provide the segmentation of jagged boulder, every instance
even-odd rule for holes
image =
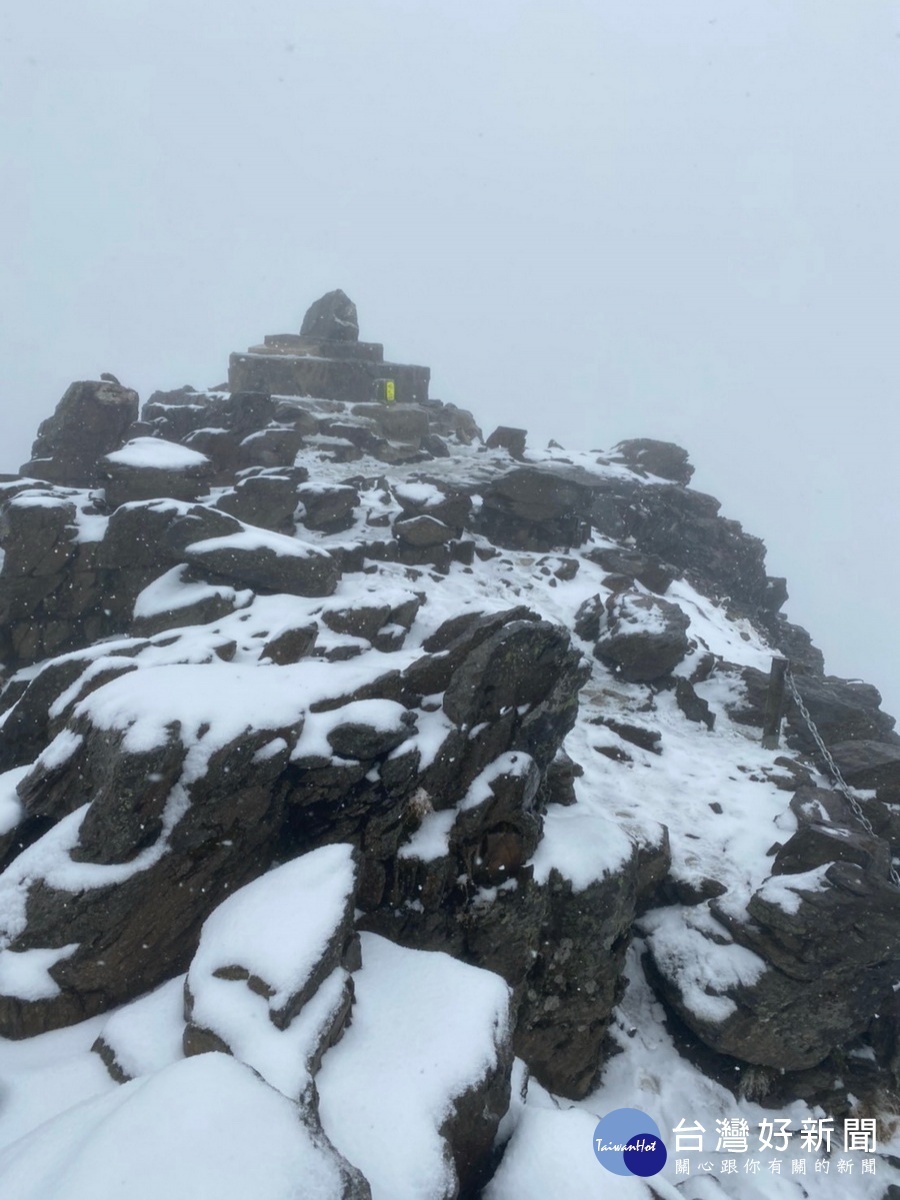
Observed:
[[[417,548],[426,548],[446,544],[452,537],[452,531],[441,521],[429,515],[422,514],[394,522],[393,530],[394,534],[402,544]]]
[[[855,680],[847,680],[795,669],[794,677],[798,691],[825,743],[830,746],[847,742],[879,742],[887,746],[898,740],[894,732],[895,719],[880,709],[881,695],[874,686]],[[738,669],[743,685],[743,696],[729,704],[730,717],[739,723],[762,726],[769,683],[768,674],[751,667]],[[808,753],[816,752],[816,743],[805,720],[792,699],[788,697],[785,707],[791,743]],[[875,785],[859,784],[866,787]]]
[[[836,762],[846,782],[852,787],[876,790],[877,800],[887,805],[900,803],[900,741],[884,742],[864,739],[834,744],[831,749]]]
[[[42,422],[32,448],[32,460],[22,466],[21,474],[75,487],[88,487],[94,485],[97,459],[124,444],[129,428],[138,416],[138,396],[136,392],[111,381],[84,381],[71,384],[58,404],[53,416]]]
[[[645,438],[622,441],[614,448],[620,459],[632,469],[642,473],[647,473],[687,486],[694,473],[694,468],[690,465],[688,452],[676,444]]]
[[[657,556],[627,549],[590,550],[586,556],[612,574],[630,580],[638,582],[651,591],[659,595],[664,595],[678,574],[676,568],[660,560]]]
[[[208,423],[209,409],[209,396],[187,385],[170,391],[158,391],[152,394],[141,410],[141,423],[154,436],[181,443],[196,430]]]
[[[697,581],[701,591],[719,598],[728,598],[755,613],[766,605],[769,589],[765,566],[765,547],[761,540],[745,533],[738,522],[719,516],[720,503],[715,498],[675,484],[642,484],[632,478],[594,477],[593,500],[590,516],[591,522],[600,533],[619,542],[628,540],[635,550],[652,555]]]
[[[359,338],[358,316],[356,306],[342,290],[338,289],[325,294],[310,306],[305,315],[300,332],[301,336],[329,341],[344,342],[356,342]]]
[[[291,533],[293,529],[293,516],[298,503],[297,480],[290,475],[256,474],[239,480],[234,489],[219,496],[216,501],[216,507],[238,518],[241,522],[281,533]]]
[[[900,941],[896,933],[900,907],[900,891],[881,873],[844,860],[799,874],[773,874],[750,898],[744,918],[733,915],[721,900],[696,909],[662,909],[644,919],[651,933],[648,942],[653,980],[674,1011],[709,1047],[747,1062],[789,1070],[803,1070],[823,1061],[831,1051],[863,1031],[892,992],[900,964]]]
[[[623,994],[622,967],[634,920],[638,879],[638,848],[616,871],[581,888],[554,869],[546,884],[546,907],[535,948],[535,958],[525,978],[517,1017],[515,1041],[516,1053],[526,1061],[535,1077],[552,1092],[575,1098],[587,1096],[596,1081],[613,1010]]]
[[[137,635],[149,636],[167,629],[180,628],[190,625],[202,625],[217,621],[250,604],[255,593],[249,589],[237,589],[227,584],[213,584],[191,577],[191,568],[184,564],[172,568],[146,586],[136,597],[133,610],[133,629]]]
[[[526,446],[527,431],[520,428],[504,426],[498,426],[489,436],[485,444],[489,448],[499,448],[506,449],[512,458],[523,460]]]
[[[222,664],[157,668],[149,687],[142,671],[116,678],[78,705],[70,727],[61,732],[21,785],[27,816],[56,822],[50,831],[16,858],[0,879],[0,892],[12,900],[4,908],[0,1019],[5,1036],[18,1037],[77,1020],[139,995],[188,965],[202,921],[221,899],[271,865],[284,813],[276,785],[304,723],[303,685],[290,674],[303,668],[243,667]]]
[[[533,466],[517,468],[498,478],[482,491],[483,502],[477,528],[496,544],[508,548],[543,552],[559,547],[579,546],[590,534],[595,478],[577,468]]]
[[[599,619],[599,633],[594,652],[597,657],[615,667],[626,680],[637,682],[658,680],[669,674],[683,660],[689,649],[687,631],[691,620],[680,607],[657,597],[630,591],[611,596]]]
[[[5,554],[0,579],[0,654],[7,665],[29,662],[76,647],[111,632],[110,622],[100,608],[95,537],[86,508],[91,507],[85,494],[30,488],[17,493],[4,507],[0,519],[0,540]]]
[[[459,537],[471,519],[472,500],[468,492],[448,486],[443,480],[440,485],[424,479],[420,482],[406,482],[393,488],[394,497],[401,507],[404,518],[427,516],[441,522],[450,528],[453,537]]]
[[[299,502],[303,506],[300,519],[307,528],[323,532],[338,532],[350,528],[354,521],[354,512],[361,499],[357,488],[347,485],[334,485],[308,484],[300,487],[297,494]]]

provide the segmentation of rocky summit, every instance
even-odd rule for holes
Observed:
[[[583,1197],[890,1197],[900,1194],[900,886],[900,738],[874,687],[829,676],[808,634],[781,616],[786,582],[766,575],[764,545],[690,484],[693,469],[681,447],[641,437],[602,452],[528,448],[525,430],[504,425],[485,438],[471,413],[429,397],[429,368],[386,361],[381,344],[360,341],[357,307],[337,290],[313,304],[301,326],[231,356],[227,385],[154,393],[145,403],[113,378],[73,383],[38,432],[30,462],[0,482],[0,1195],[9,1200],[455,1200],[579,1200]],[[657,1174],[610,1173],[594,1153],[597,1120],[622,1107],[653,1119],[670,1156]],[[773,698],[781,742],[772,749],[772,660],[790,660],[786,699]],[[782,1130],[778,1176],[755,1142],[768,1122]],[[803,1135],[827,1122],[835,1134],[826,1147]]]

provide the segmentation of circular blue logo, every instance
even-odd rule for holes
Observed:
[[[640,1109],[622,1108],[613,1111],[600,1120],[594,1131],[593,1140],[594,1152],[600,1164],[612,1173],[622,1176],[649,1177],[660,1172],[667,1161],[667,1151],[656,1123]]]

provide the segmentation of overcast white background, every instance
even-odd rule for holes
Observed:
[[[222,381],[229,353],[274,332],[296,330],[310,301],[340,286],[358,303],[362,338],[384,342],[388,357],[431,365],[434,395],[472,409],[487,433],[497,423],[527,426],[534,442],[604,448],[627,436],[653,436],[685,444],[698,471],[693,482],[768,544],[770,573],[788,575],[791,618],[807,626],[825,652],[828,671],[876,683],[889,710],[900,715],[900,662],[896,653],[900,268],[900,5],[880,0],[347,0],[83,0],[35,0],[5,11],[0,33],[0,251],[4,282],[0,320],[0,470],[26,461],[34,431],[72,380],[111,370],[146,397],[155,389]]]

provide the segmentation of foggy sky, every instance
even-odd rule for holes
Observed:
[[[606,0],[293,0],[87,0],[75,7],[37,0],[5,16],[0,37],[0,250],[5,282],[0,313],[0,470],[15,470],[70,380],[112,371],[146,397],[156,388],[215,385],[225,377],[227,357],[271,332],[296,331],[310,301],[340,286],[358,303],[362,338],[384,342],[388,358],[431,365],[434,395],[472,409],[487,433],[497,423],[527,426],[533,443],[606,448],[625,437],[652,436],[683,443],[697,468],[694,485],[721,498],[724,512],[767,541],[770,573],[788,575],[790,617],[810,629],[832,672],[877,684],[888,710],[900,715],[900,661],[896,652],[898,367],[900,5],[879,0]]]

